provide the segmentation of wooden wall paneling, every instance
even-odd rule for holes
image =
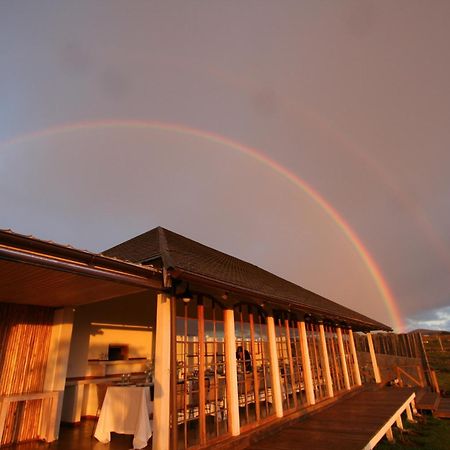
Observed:
[[[52,308],[0,303],[0,315],[2,319],[0,326],[0,395],[23,394],[43,391],[47,364],[53,314]],[[8,410],[3,434],[0,438],[0,445],[35,439],[39,437],[39,419],[41,414],[42,400],[32,400],[12,403]]]

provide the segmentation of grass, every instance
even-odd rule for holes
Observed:
[[[405,429],[403,432],[399,430],[395,430],[394,434],[395,438],[395,443],[389,443],[385,438],[376,446],[376,450],[409,450],[413,449],[436,450],[449,450],[450,442],[450,421],[437,419],[430,416],[420,416],[415,424],[405,423]]]
[[[450,396],[450,333],[442,333],[438,335],[423,335],[422,338],[423,342],[431,368],[436,371],[439,385],[442,393],[447,396]]]
[[[436,372],[440,388],[443,391],[450,394],[450,352],[446,352],[438,351],[427,350],[427,353],[430,365]]]
[[[385,437],[376,447],[376,450],[409,450],[413,449],[436,450],[450,450],[450,420],[444,419],[440,420],[431,416],[418,416],[416,424],[404,423],[405,429],[403,432],[394,428],[395,443],[390,444]],[[431,368],[436,371],[441,392],[450,396],[450,351],[448,351],[450,338],[447,336],[442,337],[446,351],[442,350],[436,339],[428,338],[424,340],[424,343]]]

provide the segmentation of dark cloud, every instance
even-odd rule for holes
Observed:
[[[420,329],[442,330],[446,331],[450,331],[450,305],[445,307],[431,310],[426,310],[411,317],[408,317],[406,321],[409,330]]]

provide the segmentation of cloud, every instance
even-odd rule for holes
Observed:
[[[443,330],[450,331],[450,305],[442,308],[428,310],[424,311],[406,319],[407,327],[408,330],[411,330],[419,328],[430,329]]]

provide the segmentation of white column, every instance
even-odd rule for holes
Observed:
[[[307,340],[306,328],[304,320],[299,322],[298,321],[301,350],[302,359],[302,363],[304,378],[306,398],[309,405],[315,405],[315,398],[310,358]]]
[[[272,385],[272,398],[276,416],[280,418],[283,417],[282,397],[281,390],[281,386],[279,366],[277,353],[276,342],[276,336],[275,329],[274,318],[268,315],[267,320],[267,330],[269,345],[270,361],[271,365]]]
[[[328,390],[329,397],[334,397],[334,392],[329,361],[328,351],[327,349],[325,332],[324,326],[321,322],[319,325],[320,340],[322,351],[323,359],[322,363],[324,368],[325,374],[325,379]]]
[[[225,352],[225,363],[226,385],[227,398],[228,420],[228,424],[229,430],[232,436],[236,436],[240,434],[239,405],[237,375],[236,346],[234,311],[231,309],[224,309],[224,330]]]
[[[376,383],[381,383],[381,377],[379,369],[377,362],[376,356],[373,344],[372,336],[370,332],[368,333],[367,334],[367,338],[369,349],[375,380]]]
[[[343,341],[342,331],[340,327],[335,328],[337,332],[338,346],[340,355],[341,363],[344,379],[344,383],[347,390],[351,389],[348,372],[348,367],[347,365],[345,351]]]
[[[74,312],[73,308],[66,307],[66,308],[57,309],[54,314],[54,319],[52,328],[48,359],[44,384],[44,391],[58,391],[58,397],[57,405],[53,405],[51,409],[50,417],[42,417],[41,426],[47,429],[40,431],[46,436],[49,442],[57,439],[59,435],[61,416],[69,357],[73,325]]]
[[[349,330],[349,334],[350,350],[352,355],[353,361],[353,370],[355,382],[357,386],[361,386],[362,384],[360,373],[359,365],[357,357],[356,347],[355,345],[353,332],[350,328]]]
[[[154,390],[153,433],[152,450],[165,450],[169,449],[170,441],[170,392],[171,332],[171,298],[169,295],[160,293],[157,298],[156,333],[154,363]]]

